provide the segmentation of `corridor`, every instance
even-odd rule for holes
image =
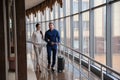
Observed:
[[[0,80],[120,80],[120,8],[120,0],[0,0],[0,58]],[[55,71],[49,70],[47,68],[48,64],[46,46],[45,40],[47,43],[47,47],[52,47],[53,51],[55,54],[57,48],[56,64],[55,67]],[[40,68],[42,72],[36,71],[36,63],[38,63],[38,58],[36,58],[35,52],[33,48],[33,44],[38,47],[42,46],[39,44],[44,44],[41,53],[38,57],[39,57]],[[58,56],[62,56],[65,60],[65,64],[63,72],[57,72],[58,62]],[[58,43],[59,45],[57,49]],[[36,49],[41,49],[37,48]]]
[[[82,73],[80,73],[78,64],[76,63],[75,62],[73,66],[73,62],[69,59],[69,62],[68,59],[65,55],[60,55],[62,56],[64,56],[65,60],[65,70],[62,72],[57,72],[57,62],[56,65],[56,71],[54,72],[50,70],[47,69],[47,58],[46,47],[43,47],[42,52],[39,57],[41,72],[42,70],[41,74],[39,71],[35,72],[35,64],[36,60],[34,51],[32,47],[32,44],[28,42],[27,43],[27,53],[28,51],[27,56],[28,54],[27,60],[28,76],[28,80],[34,80],[32,79],[37,80],[35,79],[40,80],[88,80],[88,74],[89,76],[89,80],[100,80],[97,76],[90,72],[88,73],[87,69],[84,67],[82,67]],[[58,57],[60,54],[58,52]],[[35,76],[36,74],[36,78]]]

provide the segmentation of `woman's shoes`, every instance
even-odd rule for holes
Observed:
[[[48,64],[48,70],[50,70],[50,64]]]
[[[40,67],[41,66],[37,65],[36,69],[37,73],[39,71],[41,73]]]

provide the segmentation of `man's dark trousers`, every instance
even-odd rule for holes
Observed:
[[[56,60],[57,48],[51,46],[47,46],[47,52],[48,64],[51,64],[51,53],[52,55],[52,63],[51,67],[55,67],[54,66],[56,62]]]

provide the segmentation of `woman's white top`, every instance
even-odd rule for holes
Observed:
[[[35,46],[36,47],[40,47],[42,45],[38,45],[38,44],[42,44],[43,43],[42,36],[40,32],[40,30],[38,31],[33,32],[32,37],[32,41]],[[36,43],[37,43],[37,44],[36,44]]]

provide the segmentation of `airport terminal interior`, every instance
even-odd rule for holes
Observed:
[[[0,0],[0,57],[0,80],[120,80],[120,0]],[[54,67],[56,71],[48,70],[48,63],[47,44],[45,40],[45,34],[48,29],[49,31],[49,23],[52,23],[55,29],[59,32],[60,36],[60,42],[57,46],[56,63]],[[41,53],[37,56],[34,48],[34,44],[40,45],[42,44],[32,42],[32,36],[36,29],[36,24],[38,23],[40,24],[40,28],[43,34],[43,38],[42,43],[45,43],[42,46]],[[58,69],[59,65],[58,61],[58,57],[62,57],[64,60],[64,69],[60,71]],[[37,57],[40,59],[38,60],[40,69],[36,71]]]

